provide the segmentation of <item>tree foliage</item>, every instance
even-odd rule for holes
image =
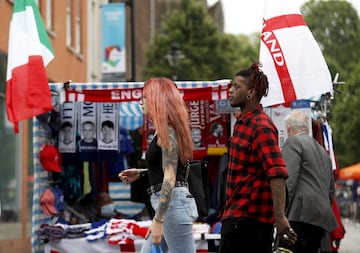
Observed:
[[[303,5],[301,9],[305,19],[314,36],[320,45],[323,53],[330,64],[329,66],[333,74],[341,71],[343,75],[347,74],[346,72],[351,69],[350,65],[355,62],[360,58],[360,50],[358,50],[360,43],[360,21],[356,9],[348,2],[341,0],[318,1],[312,0]]]
[[[166,57],[173,42],[179,43],[181,52],[186,56],[180,60],[176,68],[176,73],[179,80],[206,80],[231,79],[235,73],[240,67],[247,66],[257,58],[258,52],[257,45],[251,42],[251,38],[244,36],[237,36],[226,34],[219,32],[216,25],[209,15],[206,8],[202,3],[192,0],[182,0],[179,9],[174,11],[169,15],[162,16],[161,33],[157,34],[147,50],[147,65],[144,71],[144,77],[148,78],[152,76],[164,76],[171,77],[173,73]]]
[[[360,62],[352,68],[352,72],[346,80],[346,84],[341,86],[338,88],[340,92],[335,94],[334,104],[332,114],[334,144],[340,166],[343,167],[356,163],[360,161],[360,151],[359,147],[360,139],[360,117],[358,117],[360,105]]]
[[[350,3],[340,0],[318,1],[312,0],[303,5],[301,9],[305,19],[315,38],[319,43],[333,76],[337,73],[340,73],[340,81],[344,81],[347,83],[336,88],[341,92],[335,92],[333,106],[331,112],[331,119],[330,124],[333,130],[333,142],[337,158],[340,168],[360,161],[360,150],[357,145],[360,141],[360,119],[356,116],[360,107],[360,75],[359,77],[360,66],[359,62],[360,52],[359,48],[360,42],[360,20],[357,12]]]

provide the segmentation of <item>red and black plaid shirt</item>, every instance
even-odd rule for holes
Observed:
[[[272,178],[286,178],[288,176],[278,143],[278,134],[277,129],[271,119],[263,110],[260,104],[252,111],[238,117],[234,127],[234,131],[229,144],[229,158],[226,193],[226,203],[222,219],[246,217],[255,219],[261,222],[270,223],[274,223],[273,204],[269,180]]]

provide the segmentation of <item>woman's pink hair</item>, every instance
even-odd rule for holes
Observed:
[[[187,107],[181,95],[174,82],[167,78],[152,78],[145,82],[143,91],[146,101],[148,112],[152,120],[157,133],[159,144],[165,148],[169,148],[170,145],[168,135],[168,127],[169,125],[173,127],[176,133],[178,143],[179,157],[183,162],[192,158],[193,146],[193,142],[191,136]]]

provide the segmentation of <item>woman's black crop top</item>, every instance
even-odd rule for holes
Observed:
[[[155,135],[153,139],[150,143],[147,150],[145,159],[148,167],[148,171],[149,181],[150,185],[155,185],[163,182],[163,178],[164,176],[163,172],[162,159],[162,152],[161,148],[157,145],[157,136]],[[184,167],[179,158],[178,163],[177,170],[176,181],[185,181],[185,167]]]

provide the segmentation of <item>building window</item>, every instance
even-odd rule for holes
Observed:
[[[81,36],[82,38],[81,15],[82,8],[81,3],[82,2],[81,0],[77,0],[77,8],[75,20],[75,52],[80,55],[81,55],[82,51],[82,41]]]
[[[66,17],[66,43],[67,47],[72,48],[72,13],[73,10],[72,5],[72,0],[67,0]]]
[[[55,30],[53,29],[53,0],[46,0],[46,12],[45,16],[46,16],[45,24],[47,29],[51,31]]]

